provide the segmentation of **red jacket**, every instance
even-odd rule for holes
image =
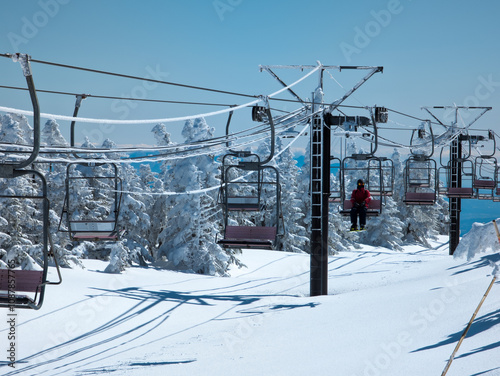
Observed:
[[[362,189],[356,189],[352,192],[351,201],[354,206],[354,202],[360,203],[365,202],[366,207],[368,207],[371,200],[371,196],[369,191],[364,188],[360,188]]]

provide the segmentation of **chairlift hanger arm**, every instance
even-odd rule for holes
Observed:
[[[40,109],[37,96],[30,65],[30,57],[26,54],[20,54],[18,53],[11,56],[13,61],[20,63],[27,82],[28,87],[33,108],[33,130],[34,134],[33,139],[33,149],[29,158],[14,166],[14,168],[19,169],[29,166],[37,158],[40,148]]]
[[[266,71],[273,77],[282,85],[285,87],[289,86],[283,81],[268,67],[262,67],[261,69],[265,70]],[[303,104],[305,104],[305,102],[290,88],[286,89],[296,98]]]
[[[429,108],[438,109],[454,109],[457,115],[459,109],[474,110],[484,110],[464,127],[468,128],[473,124],[488,111],[492,109],[492,107],[483,107],[477,106],[479,107],[473,106],[475,107],[461,106],[434,106],[432,107],[422,107],[422,109],[424,109],[432,116],[443,126],[446,128],[448,127],[440,121],[429,109]]]
[[[339,69],[371,69],[369,73],[364,77],[354,86],[341,98],[335,101],[330,105],[326,111],[331,113],[344,101],[360,87],[370,78],[376,73],[383,72],[383,67],[365,67],[345,66],[343,67],[339,67]]]

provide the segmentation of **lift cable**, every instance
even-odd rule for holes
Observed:
[[[118,73],[88,68],[65,64],[58,63],[35,59],[30,58],[29,60],[30,62],[43,64],[53,66],[71,69],[84,71],[94,73],[107,75],[138,80],[151,82],[175,86],[193,89],[213,92],[232,95],[245,97],[250,98],[258,98],[258,95],[253,95],[234,92],[192,85],[178,83],[167,81],[160,80],[149,78],[141,77]],[[3,57],[12,58],[15,54],[0,54]]]

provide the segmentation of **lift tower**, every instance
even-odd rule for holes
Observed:
[[[450,146],[450,184],[449,188],[462,188],[462,163],[463,159],[461,142],[468,137],[467,132],[468,128],[480,118],[485,113],[491,109],[491,107],[476,107],[454,106],[436,106],[432,107],[423,107],[426,111],[444,127],[448,130],[453,137]],[[455,250],[459,243],[460,233],[461,197],[449,197],[449,215],[450,219],[449,238],[449,254],[453,255]],[[481,110],[480,114],[467,124],[464,124],[462,128],[457,126],[459,109],[470,110]],[[454,113],[454,119],[448,127],[438,119],[429,109],[437,109],[452,110]]]
[[[370,71],[339,99],[330,104],[314,103],[310,104],[311,116],[310,148],[311,152],[311,182],[310,186],[311,206],[310,267],[310,296],[328,295],[327,283],[328,279],[328,232],[330,181],[330,164],[331,148],[330,127],[324,123],[324,113],[331,113],[373,75],[379,72],[383,72],[383,67],[379,66],[325,66],[318,61],[318,65],[295,65],[261,66],[260,69],[268,72],[284,86],[286,85],[271,69],[277,68],[294,69],[318,69],[319,75],[318,89],[323,90],[323,76],[324,70],[366,70]],[[294,91],[289,92],[306,106],[310,105],[304,102]]]

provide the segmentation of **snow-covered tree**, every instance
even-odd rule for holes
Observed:
[[[159,236],[158,242],[159,246],[157,258],[165,257],[170,267],[177,269],[212,275],[225,275],[231,259],[230,255],[218,245],[215,242],[218,226],[214,218],[216,211],[216,189],[208,191],[206,188],[218,187],[217,170],[213,155],[202,155],[173,160],[165,176],[170,184],[165,187],[176,194],[169,196],[170,206],[167,214],[168,222]],[[202,141],[212,137],[213,131],[202,117],[185,123],[182,133],[186,143]]]
[[[298,189],[298,183],[300,171],[296,161],[289,147],[281,153],[277,159],[277,166],[280,173],[281,191],[281,203],[285,234],[281,240],[283,250],[294,252],[304,252],[308,246],[309,242],[309,238],[305,228],[300,223],[304,216],[301,210],[301,206],[300,193]],[[277,153],[282,151],[283,147],[281,139],[277,137],[276,144]]]

